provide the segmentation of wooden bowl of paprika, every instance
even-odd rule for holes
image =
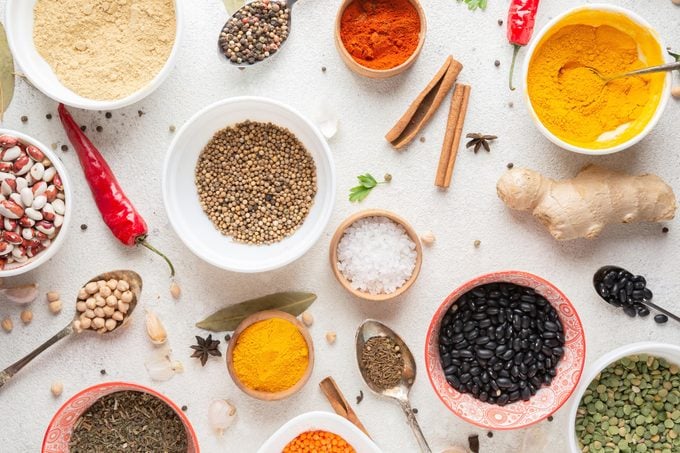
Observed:
[[[241,322],[233,333],[227,349],[226,358],[228,372],[237,387],[251,397],[265,401],[273,401],[285,399],[298,392],[308,381],[314,367],[314,351],[312,339],[306,327],[295,317],[282,311],[274,310],[267,310],[250,315]]]
[[[352,71],[362,76],[379,79],[392,77],[402,73],[413,65],[421,52],[425,39],[427,28],[425,13],[418,0],[344,0],[337,14],[335,28],[335,43],[343,61]]]

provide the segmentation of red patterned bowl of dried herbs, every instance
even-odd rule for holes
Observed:
[[[446,407],[461,418],[483,428],[493,430],[506,430],[522,428],[539,422],[557,411],[571,396],[580,380],[584,365],[586,344],[582,325],[574,306],[558,288],[538,276],[520,271],[506,271],[483,275],[460,286],[445,300],[434,315],[427,333],[425,351],[426,369],[433,388]]]
[[[120,382],[109,382],[90,387],[76,394],[61,407],[50,422],[43,440],[42,453],[51,453],[103,451],[120,451],[125,443],[128,451],[163,451],[169,453],[199,453],[200,449],[197,437],[188,419],[181,409],[165,396],[149,388],[137,384]]]

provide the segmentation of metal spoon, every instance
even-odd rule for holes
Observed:
[[[618,272],[626,270],[617,266],[603,266],[594,274],[593,281],[593,285],[597,294],[606,302],[609,303],[599,292],[599,284],[603,281],[605,276],[609,271],[613,270]],[[664,314],[670,318],[680,322],[680,317],[657,305],[648,300],[644,299],[643,300],[635,301]]]
[[[582,66],[591,71],[606,83],[616,79],[659,72],[666,72],[680,69],[680,62],[670,63],[656,66],[648,67],[636,70],[609,76],[603,74],[595,68],[587,66]]]
[[[59,341],[73,334],[78,332],[74,327],[73,322],[78,319],[80,314],[76,313],[73,320],[67,326],[26,356],[13,364],[0,373],[0,389],[18,372],[25,366],[45,350]],[[133,297],[129,309],[122,323],[114,329],[105,334],[113,332],[126,325],[129,321],[130,317],[136,306],[142,290],[142,279],[137,273],[129,270],[120,270],[111,272],[104,273],[93,278],[85,284],[95,281],[112,279],[128,281]],[[87,331],[94,332],[92,329]]]
[[[422,453],[432,453],[419,425],[409,401],[409,393],[416,376],[416,365],[412,354],[407,346],[397,334],[385,325],[377,321],[368,319],[357,329],[356,340],[356,351],[359,368],[365,382],[372,391],[380,395],[397,400],[405,414]],[[399,347],[404,361],[404,366],[400,382],[394,387],[387,389],[380,388],[370,381],[366,370],[362,363],[361,358],[365,343],[371,338],[376,336],[389,337]]]
[[[248,6],[248,3],[235,12],[225,23],[218,36],[218,50],[223,57],[231,64],[241,69],[245,68],[269,59],[281,52],[281,47],[285,44],[291,31],[292,15],[292,9],[298,0],[272,0],[272,3],[278,3],[284,6],[288,9],[288,18],[287,22],[288,32],[288,36],[284,40],[280,42],[277,50],[262,60],[255,60],[253,63],[245,62],[240,63],[231,61],[231,59],[227,57],[222,48],[221,41],[222,33],[225,32],[229,23],[237,14],[242,13],[244,9]]]

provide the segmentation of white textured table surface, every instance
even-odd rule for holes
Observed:
[[[182,4],[188,20],[177,64],[168,80],[149,98],[106,119],[103,112],[74,111],[76,119],[93,131],[98,124],[105,130],[89,133],[150,225],[152,242],[174,259],[184,294],[178,303],[169,297],[166,265],[153,254],[120,246],[100,219],[73,151],[60,154],[73,179],[76,209],[66,245],[49,264],[19,280],[39,282],[43,290],[59,290],[67,304],[59,317],[49,313],[42,297],[33,304],[34,320],[29,326],[21,326],[18,306],[0,303],[0,316],[11,315],[16,327],[11,334],[0,333],[0,368],[12,363],[66,324],[73,314],[72,301],[80,284],[99,272],[128,267],[140,272],[145,283],[141,306],[130,329],[114,339],[92,337],[72,338],[46,352],[0,391],[0,452],[38,452],[45,429],[56,409],[76,391],[106,380],[125,380],[153,386],[181,405],[186,405],[205,452],[255,452],[268,436],[291,417],[310,410],[331,410],[316,384],[327,375],[333,375],[352,403],[361,388],[367,396],[356,410],[374,439],[387,452],[414,452],[417,448],[398,406],[372,396],[360,380],[353,353],[354,330],[364,318],[375,317],[396,329],[415,352],[421,370],[411,396],[424,432],[436,452],[451,444],[465,444],[468,434],[479,433],[483,452],[520,452],[524,431],[497,433],[490,440],[483,431],[461,421],[441,404],[428,383],[422,357],[425,333],[434,310],[456,286],[482,273],[510,268],[531,271],[552,281],[570,297],[583,319],[588,345],[587,365],[610,349],[633,341],[652,340],[680,343],[678,325],[656,326],[652,320],[632,320],[599,302],[590,285],[592,272],[602,264],[618,264],[647,275],[658,302],[679,311],[680,227],[670,223],[670,234],[662,235],[660,225],[614,226],[597,242],[556,243],[530,216],[510,213],[495,196],[495,183],[508,162],[533,167],[556,177],[568,176],[588,161],[634,172],[656,172],[680,191],[680,103],[673,100],[653,133],[634,149],[611,157],[589,158],[570,154],[551,145],[531,124],[520,93],[507,90],[507,71],[512,50],[496,20],[506,17],[508,0],[490,0],[487,12],[471,12],[453,0],[424,0],[429,23],[428,39],[418,62],[408,73],[388,81],[374,81],[358,77],[345,68],[334,47],[332,29],[339,0],[305,0],[295,8],[294,30],[282,54],[269,63],[242,72],[227,66],[215,56],[215,37],[226,17],[220,0],[184,0]],[[161,201],[161,165],[172,136],[169,125],[181,126],[195,111],[217,100],[243,94],[267,96],[286,102],[312,118],[322,100],[331,105],[340,117],[340,132],[331,142],[338,174],[336,209],[324,236],[306,256],[284,269],[259,275],[240,275],[216,269],[194,257],[170,228]],[[317,363],[310,383],[296,396],[284,402],[263,403],[241,394],[228,377],[223,360],[212,359],[205,368],[189,356],[194,334],[204,334],[193,324],[224,305],[281,290],[310,290],[320,296],[313,309],[316,321],[311,330],[317,351]],[[390,304],[366,304],[350,297],[333,279],[326,256],[333,229],[350,213],[371,207],[390,209],[407,218],[418,231],[431,230],[438,236],[436,246],[426,250],[421,278],[406,296]],[[451,190],[441,193],[433,187],[433,179],[443,136],[447,107],[441,109],[424,131],[425,143],[417,141],[404,152],[394,152],[382,137],[450,53],[466,65],[460,79],[473,85],[473,93],[465,131],[498,134],[491,153],[460,152]],[[47,144],[66,141],[58,121],[44,118],[49,111],[56,117],[55,103],[21,80],[3,126],[30,134]],[[165,383],[152,383],[143,365],[152,350],[142,323],[144,307],[154,308],[166,324],[175,356],[183,361],[186,372]],[[680,49],[680,9],[667,0],[644,1],[622,0],[611,2],[637,11],[662,32],[667,42]],[[238,421],[221,439],[209,431],[206,412],[211,399],[230,398],[238,408]],[[348,203],[347,192],[362,172],[394,174],[392,185],[376,189],[361,206]],[[542,423],[530,431],[551,437],[550,448],[533,441],[534,451],[566,452],[567,410],[561,409],[552,423]],[[561,11],[581,3],[575,0],[543,0],[538,17],[538,28]],[[51,397],[50,384],[59,379],[66,389],[60,398]],[[323,338],[327,330],[337,330],[337,343],[330,347]],[[475,239],[483,241],[479,250],[472,247]]]

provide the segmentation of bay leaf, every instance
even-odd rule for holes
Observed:
[[[231,16],[232,15],[242,7],[245,5],[245,0],[223,0],[226,9],[228,14]]]
[[[243,319],[252,314],[266,310],[278,310],[283,311],[294,316],[298,316],[308,309],[317,297],[315,294],[302,292],[283,292],[272,294],[258,298],[249,300],[233,305],[229,306],[218,311],[196,324],[199,328],[216,332],[233,331]]]
[[[9,47],[4,27],[0,23],[0,121],[2,121],[4,114],[12,99],[14,93],[15,81],[14,62]]]

